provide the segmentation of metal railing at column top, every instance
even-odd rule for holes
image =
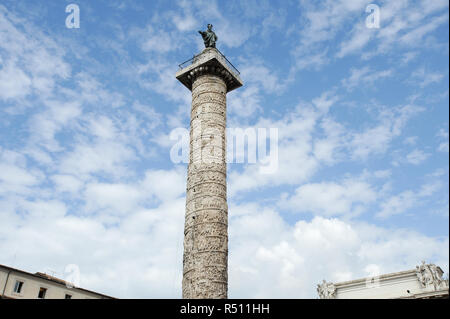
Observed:
[[[240,73],[237,69],[226,57],[226,56],[221,53],[220,50],[216,49],[220,55],[224,58],[227,64],[232,70],[234,72],[238,75],[240,75]],[[192,58],[180,64],[179,63],[179,68],[182,69],[194,63],[195,58],[199,56],[200,55],[194,55]]]

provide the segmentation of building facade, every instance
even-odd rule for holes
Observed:
[[[336,283],[328,282],[324,281],[318,285],[317,290],[320,299],[416,299],[439,298],[449,298],[449,284],[448,280],[443,279],[443,272],[441,268],[433,264],[427,264],[423,261],[422,264],[410,270],[354,280]]]
[[[71,283],[54,277],[44,273],[29,273],[21,270],[6,266],[0,264],[0,299],[114,299],[113,297],[102,294],[78,287],[74,287]]]

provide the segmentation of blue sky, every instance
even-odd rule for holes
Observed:
[[[181,281],[186,165],[172,163],[170,133],[177,128],[189,128],[190,92],[174,78],[179,64],[201,51],[204,45],[198,32],[211,22],[219,38],[217,46],[240,71],[245,86],[228,94],[228,127],[277,128],[279,133],[279,166],[275,174],[260,175],[257,165],[231,163],[228,168],[229,235],[229,296],[233,298],[317,298],[315,287],[323,279],[335,282],[414,268],[422,260],[435,263],[448,272],[449,190],[448,1],[285,1],[281,4],[268,1],[1,1],[0,10],[0,263],[30,271],[52,271],[56,276],[67,278],[66,267],[74,263],[80,269],[80,286],[123,298],[181,298]],[[80,7],[80,29],[66,29],[66,6],[72,2]],[[368,28],[366,8],[371,2],[380,6],[380,28]]]

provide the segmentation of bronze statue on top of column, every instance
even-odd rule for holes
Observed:
[[[214,31],[212,31],[213,24],[208,24],[207,27],[207,31],[203,32],[204,31],[197,31],[201,34],[204,41],[205,48],[210,48],[208,47],[216,48],[216,43],[218,39],[218,38]]]

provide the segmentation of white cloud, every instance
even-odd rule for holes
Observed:
[[[180,1],[178,5],[182,10],[182,14],[176,13],[170,14],[171,19],[178,19],[181,15],[181,19],[175,23],[177,28],[181,30],[193,30],[194,21],[197,21],[196,27],[198,28],[198,21],[213,21],[214,29],[219,30],[218,36],[220,43],[229,48],[238,47],[251,36],[251,27],[240,19],[231,16],[225,17],[222,10],[216,2],[205,2],[202,0],[197,0],[195,1]],[[201,44],[201,37],[196,37],[197,44]]]
[[[365,22],[357,24],[352,32],[353,34],[352,38],[348,40],[341,43],[339,52],[338,52],[336,57],[341,58],[349,54],[360,50],[368,44],[375,34],[375,29],[370,29],[366,27]]]
[[[230,275],[229,294],[231,298],[317,298],[316,286],[323,279],[334,282],[360,278],[368,276],[367,270],[373,270],[375,266],[382,274],[402,270],[413,269],[422,259],[435,262],[445,269],[448,269],[448,238],[439,239],[425,236],[411,231],[395,231],[362,224],[345,222],[338,219],[329,219],[317,217],[310,221],[299,221],[293,226],[289,226],[281,220],[277,214],[267,209],[251,210],[245,215],[232,218],[230,225]]]
[[[416,194],[411,191],[406,191],[394,196],[393,196],[386,201],[381,204],[381,211],[376,215],[381,218],[386,218],[390,216],[395,215],[401,214],[416,206]]]
[[[8,194],[17,195],[32,193],[32,188],[40,184],[45,179],[41,171],[34,168],[30,169],[28,168],[26,158],[22,155],[14,151],[5,150],[0,147],[0,194],[4,195]]]
[[[334,164],[340,160],[344,157],[342,150],[345,145],[346,141],[346,130],[344,126],[336,121],[330,117],[325,117],[321,120],[319,125],[323,132],[323,136],[317,136],[314,140],[314,150],[313,148],[314,157],[320,161],[330,165]]]
[[[320,126],[323,130],[326,135],[322,138],[316,138],[314,142],[314,154],[315,158],[328,164],[333,164],[343,157],[342,148],[345,144],[345,138],[346,131],[344,127],[330,118],[325,118],[321,121]]]
[[[243,173],[232,169],[229,175],[230,179],[230,184],[229,191],[231,196],[238,193],[256,188],[286,184],[295,184],[302,183],[313,175],[318,168],[318,162],[312,154],[311,135],[313,131],[320,113],[312,105],[299,105],[299,107],[294,111],[277,121],[262,118],[254,127],[265,128],[278,128],[278,170],[273,174],[260,174],[258,166],[250,164],[245,167]]]
[[[174,170],[147,170],[142,178],[132,183],[103,183],[95,182],[87,183],[84,190],[83,198],[86,204],[83,210],[86,214],[101,211],[108,215],[118,215],[123,216],[137,210],[144,205],[154,205],[157,203],[163,203],[178,199],[185,191],[185,180],[186,182],[185,170],[182,166]]]
[[[447,13],[433,19],[428,23],[421,25],[410,31],[406,34],[400,37],[400,42],[408,45],[417,46],[423,38],[426,35],[441,25],[448,22],[449,17]]]
[[[265,93],[281,93],[280,91],[285,90],[286,83],[283,83],[279,77],[275,75],[274,70],[270,69],[263,64],[253,59],[253,60],[246,62],[248,63],[241,64],[240,68],[241,78],[245,79],[246,84],[249,83],[257,83],[263,88]]]
[[[168,171],[166,170],[157,170],[147,171],[144,179],[142,183],[142,187],[146,192],[147,194],[155,196],[162,201],[169,201],[177,198],[185,192],[186,188],[186,175],[187,171],[184,166],[180,166],[173,170]]]
[[[75,76],[75,80],[78,86],[79,87],[77,91],[67,91],[65,92],[68,96],[65,98],[75,100],[81,103],[86,103],[94,105],[98,107],[102,105],[111,108],[115,109],[124,105],[124,99],[122,94],[116,92],[112,92],[106,89],[102,83],[92,75],[88,73],[81,71]]]
[[[380,124],[368,128],[362,132],[357,132],[351,133],[351,139],[349,143],[349,146],[352,151],[352,157],[355,159],[365,159],[371,154],[381,154],[385,153],[393,139],[401,134],[402,130],[409,119],[420,112],[424,111],[423,107],[412,105],[405,105],[388,110],[386,109],[381,111],[379,115]]]
[[[29,173],[26,169],[10,164],[0,163],[0,172],[1,192],[26,192],[28,186],[34,185],[38,183],[38,179],[33,175]]]
[[[412,73],[412,83],[417,84],[422,88],[423,88],[433,83],[438,83],[444,78],[444,74],[437,72],[431,72],[427,70],[423,67],[421,67]]]
[[[28,96],[33,92],[38,93],[39,97],[49,96],[53,91],[55,87],[55,81],[59,79],[65,79],[70,76],[71,70],[70,66],[63,60],[64,50],[52,38],[35,28],[27,21],[17,17],[3,6],[0,7],[0,48],[2,55],[0,66],[0,98],[5,100],[10,99],[20,99]],[[20,29],[16,25],[21,25]]]
[[[442,152],[447,152],[448,154],[449,150],[449,144],[448,142],[444,142],[440,144],[438,148],[438,150]]]
[[[49,150],[56,151],[60,149],[60,145],[55,138],[55,134],[67,125],[72,125],[82,112],[80,102],[76,101],[72,102],[64,102],[51,100],[45,102],[47,108],[42,112],[38,113],[32,117],[31,116],[30,123],[31,139],[34,144],[42,145]]]
[[[385,78],[392,76],[393,70],[374,71],[370,69],[372,68],[366,66],[360,69],[352,68],[350,77],[342,80],[342,85],[348,89],[348,90],[352,90],[356,87],[361,88],[365,88],[374,84],[377,80]]]
[[[176,170],[149,170],[142,178],[130,183],[103,183],[96,181],[87,182],[85,187],[80,179],[67,175],[55,175],[51,178],[56,184],[56,191],[46,198],[45,192],[36,193],[37,199],[19,198],[20,193],[16,191],[14,196],[0,198],[0,209],[4,222],[0,223],[0,233],[8,238],[18,239],[7,244],[3,241],[0,248],[10,257],[4,255],[2,263],[11,264],[16,255],[19,263],[13,265],[32,272],[45,270],[48,266],[57,271],[56,275],[61,278],[65,276],[64,269],[67,264],[75,264],[80,267],[82,287],[120,297],[156,298],[167,297],[177,297],[181,287],[181,264],[185,199],[183,195],[185,190],[185,167],[180,167]],[[80,205],[67,205],[54,196],[60,192],[68,192],[76,197]],[[38,182],[26,176],[19,181],[15,175],[15,181],[31,187]],[[18,158],[13,154],[6,154],[6,159]],[[128,273],[129,275],[117,277],[117,273]],[[152,199],[159,199],[158,204]]]
[[[431,154],[426,153],[421,150],[417,149],[414,150],[406,156],[406,160],[411,164],[416,165],[418,165],[424,162],[430,155]]]
[[[411,209],[415,208],[420,205],[422,205],[426,202],[426,198],[432,195],[438,191],[443,185],[439,182],[433,182],[422,185],[421,189],[416,191],[407,190],[402,192],[397,195],[392,196],[388,198],[380,204],[380,211],[376,215],[376,217],[384,219],[394,215],[397,215],[407,213]]]
[[[3,65],[0,71],[0,97],[5,100],[10,99],[16,98],[23,97],[29,94],[31,89],[31,81],[29,77],[24,73],[22,69],[10,63],[7,65]]]
[[[407,137],[404,141],[405,144],[410,145],[416,145],[418,137],[416,136],[409,136],[411,137]]]
[[[437,1],[429,6],[426,2],[403,0],[401,1],[385,1],[379,4],[380,8],[380,28],[368,29],[365,24],[367,16],[365,12],[366,6],[370,3],[363,1],[325,1],[315,4],[301,1],[302,22],[298,27],[299,39],[292,53],[299,63],[296,69],[300,70],[306,67],[321,67],[333,60],[321,55],[321,52],[329,52],[339,58],[343,58],[349,55],[359,53],[370,45],[370,51],[366,50],[361,56],[364,60],[380,54],[386,54],[394,52],[393,48],[407,49],[421,45],[429,34],[448,21],[448,15],[445,11],[449,4],[444,1]],[[334,46],[333,41],[339,33],[348,34]],[[408,56],[406,61],[410,60],[412,56]]]
[[[260,105],[261,95],[258,87],[250,85],[235,93],[229,97],[228,102],[228,108],[230,113],[236,116],[241,117],[249,117],[262,110]]]
[[[102,115],[97,118],[93,118],[89,119],[90,131],[92,135],[102,139],[106,139],[108,140],[112,139],[117,136],[117,132],[116,127],[113,122],[111,118]]]
[[[322,164],[332,165],[349,158],[354,161],[365,160],[372,154],[384,155],[395,138],[401,135],[403,129],[409,119],[424,110],[422,106],[408,105],[388,108],[380,107],[377,114],[378,123],[358,131],[345,127],[328,115],[331,108],[340,98],[331,92],[325,92],[318,98],[313,99],[311,104],[301,103],[295,111],[291,112],[278,121],[261,118],[253,127],[278,128],[279,135],[278,160],[278,170],[273,174],[266,175],[260,174],[257,165],[246,165],[242,172],[235,169],[231,163],[229,195],[240,194],[244,191],[272,186],[285,185],[299,185],[309,180],[318,170]]]
[[[55,277],[65,278],[64,268],[68,264],[75,264],[80,267],[81,287],[123,298],[161,298],[178,297],[181,289],[182,233],[184,204],[184,198],[165,203],[155,209],[149,210],[140,209],[131,212],[122,219],[116,219],[115,225],[106,227],[102,221],[104,216],[87,218],[73,215],[65,215],[66,209],[60,202],[23,202],[20,207],[24,213],[22,219],[14,218],[15,212],[4,212],[5,222],[0,224],[0,234],[16,240],[1,243],[0,247],[4,253],[2,263],[12,264],[13,258],[17,256],[15,266],[31,272],[42,271],[49,266],[56,271]]]
[[[162,29],[156,30],[149,24],[143,35],[140,35],[142,42],[141,46],[144,51],[154,51],[158,53],[164,54],[177,49],[180,42],[170,39],[174,39],[174,34],[171,34]]]
[[[440,143],[438,147],[438,151],[449,153],[449,135],[448,130],[446,131],[443,129],[441,129],[438,134],[438,136],[444,139],[444,141]]]
[[[54,175],[50,177],[51,179],[55,184],[55,190],[58,192],[66,192],[74,194],[77,194],[81,189],[84,183],[77,178],[73,176],[69,175]]]
[[[303,185],[297,188],[294,195],[287,199],[285,203],[281,203],[283,207],[288,207],[291,211],[299,213],[306,212],[316,215],[329,216],[336,216],[343,215],[350,216],[364,212],[365,206],[373,202],[377,199],[377,192],[368,183],[355,180],[347,180],[340,184],[331,182],[313,183]]]
[[[415,59],[418,55],[418,52],[414,51],[409,51],[411,52],[407,52],[403,55],[402,62],[402,63],[407,64],[411,61]]]
[[[350,16],[355,13],[364,11],[366,3],[361,0],[356,1],[326,1],[317,5],[313,5],[304,1],[302,2],[303,8],[302,12],[308,23],[305,29],[302,30],[302,38],[301,42],[302,46],[310,46],[315,43],[330,40],[342,27],[343,22]]]
[[[106,173],[115,176],[127,175],[128,174],[124,164],[128,161],[135,159],[135,152],[129,147],[120,143],[111,141],[93,144],[85,143],[80,143],[75,146],[73,150],[63,154],[57,168],[60,173],[73,174],[80,177],[97,173]]]
[[[141,195],[139,190],[132,186],[124,184],[118,184],[96,183],[98,182],[86,185],[85,195],[84,197],[86,201],[86,208],[82,210],[86,213],[98,210],[98,209],[107,211],[109,213],[116,214],[116,213],[125,215],[136,209]]]
[[[138,66],[138,73],[140,76],[139,84],[143,87],[151,90],[163,95],[169,100],[179,102],[184,102],[185,105],[190,105],[192,97],[189,93],[189,90],[185,89],[183,85],[177,81],[174,81],[174,75],[177,71],[176,63],[172,64],[164,59],[158,58],[148,60],[147,64]]]

